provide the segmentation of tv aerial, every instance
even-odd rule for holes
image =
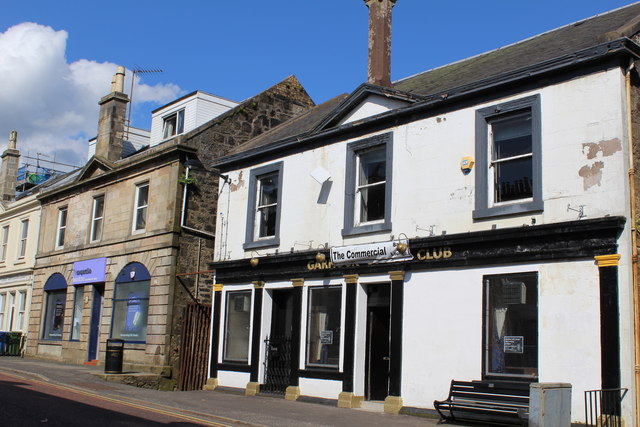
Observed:
[[[133,97],[135,78],[136,74],[160,73],[164,71],[161,69],[144,69],[136,67],[132,71],[132,76],[130,94],[130,98],[128,115],[127,120],[127,129],[124,140],[128,140],[131,121],[131,114],[133,102]]]

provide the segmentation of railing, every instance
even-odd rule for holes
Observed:
[[[261,387],[261,392],[277,394],[285,394],[286,389],[290,384],[291,362],[291,338],[273,336],[265,340],[266,351],[265,366],[265,380]]]
[[[629,389],[623,388],[594,390],[585,391],[585,415],[586,427],[622,427],[621,410],[621,403],[626,394]]]

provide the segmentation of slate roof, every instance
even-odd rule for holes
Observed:
[[[465,85],[532,65],[560,57],[622,37],[630,37],[640,30],[640,2],[624,7],[564,26],[511,45],[501,48],[394,82],[391,86],[395,89],[422,95],[427,95],[446,91],[451,88]]]

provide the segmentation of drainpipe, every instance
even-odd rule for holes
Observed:
[[[626,70],[625,77],[627,104],[627,120],[629,144],[629,169],[628,173],[629,177],[630,198],[631,233],[632,255],[632,279],[634,312],[635,358],[634,368],[636,405],[635,409],[636,417],[636,425],[640,419],[640,395],[638,387],[640,386],[640,306],[638,284],[638,257],[636,215],[636,197],[635,174],[633,139],[631,85],[631,72],[635,66],[632,59]]]

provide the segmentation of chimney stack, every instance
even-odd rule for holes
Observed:
[[[364,0],[366,5],[369,9],[369,26],[368,49],[368,82],[376,85],[389,87],[391,84],[390,72],[391,50],[391,32],[392,10],[397,0]]]
[[[0,172],[0,189],[2,201],[7,202],[12,201],[15,197],[16,193],[15,189],[17,184],[17,179],[20,154],[19,150],[16,149],[17,139],[17,133],[15,130],[11,131],[7,149],[0,156],[2,160]]]
[[[111,93],[101,99],[99,103],[100,107],[100,112],[95,155],[106,159],[110,161],[116,161],[121,159],[126,121],[126,111],[129,100],[128,96],[124,92],[125,67],[119,66],[111,84]]]

